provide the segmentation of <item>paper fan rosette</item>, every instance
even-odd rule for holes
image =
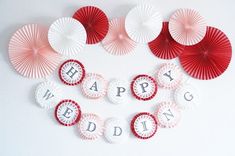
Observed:
[[[127,33],[131,39],[138,43],[147,43],[153,40],[160,34],[162,27],[162,17],[158,10],[153,6],[149,5],[139,5],[135,7],[127,14],[125,21],[125,28],[127,32]]]
[[[86,32],[82,24],[78,21],[70,17],[63,17],[58,19],[50,26],[48,34],[48,39],[50,44],[54,50],[63,55],[68,56],[73,56],[80,53],[81,52],[85,45],[86,41]]]
[[[188,45],[186,46],[193,45],[194,45],[200,42],[204,37],[206,33],[206,22],[204,18],[196,11],[192,9],[177,9],[170,18],[169,23],[169,29],[170,33],[174,40],[183,45]]]
[[[106,35],[108,31],[109,27],[108,19],[105,13],[100,9],[96,7],[92,6],[86,6],[79,9],[74,13],[73,18],[81,22],[86,30],[87,35],[87,39],[86,43],[89,44],[94,44],[100,42]]]
[[[183,52],[184,48],[184,46],[176,42],[171,36],[169,32],[168,26],[168,22],[163,22],[163,25],[162,30],[159,36],[151,42],[148,43],[148,45],[152,53],[156,56],[162,59],[172,59],[178,56],[179,56],[179,54]]]
[[[116,55],[122,55],[126,54],[130,52],[136,47],[136,43],[132,40],[129,37],[126,32],[125,27],[125,19],[123,18],[115,18],[109,22],[109,29],[108,33],[102,42],[103,47],[111,54]]]
[[[184,52],[180,55],[180,62],[186,72],[191,76],[198,79],[206,80],[215,78],[222,74],[227,68],[231,60],[232,52],[232,48],[229,40],[225,34],[217,28],[209,27],[208,26],[206,35],[203,40],[199,43],[193,46],[189,46],[185,48]]]
[[[30,24],[24,26],[18,30],[16,32],[12,37],[9,44],[9,55],[10,61],[17,72],[21,74],[23,76],[30,78],[43,78],[47,76],[53,72],[57,67],[59,64],[61,60],[61,56],[52,49],[48,41],[47,35],[48,31],[49,30],[45,27],[37,24]]]

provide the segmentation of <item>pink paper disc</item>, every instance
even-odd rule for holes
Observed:
[[[105,48],[108,53],[115,55],[124,55],[133,51],[136,46],[136,43],[130,39],[125,30],[125,19],[123,18],[115,18],[109,22],[109,29],[108,33],[102,42],[103,47]]]
[[[157,81],[159,86],[160,86],[167,89],[174,89],[178,86],[179,86],[182,80],[183,75],[181,69],[176,65],[172,63],[166,63],[161,66],[157,73],[156,78]]]
[[[170,33],[174,40],[183,45],[188,45],[186,46],[194,45],[200,42],[204,37],[206,33],[206,29],[207,25],[205,19],[196,11],[192,9],[178,9],[178,10],[174,12],[169,21],[169,29]]]
[[[107,82],[101,75],[92,73],[89,73],[88,75],[87,73],[83,81],[81,86],[83,94],[87,97],[93,99],[97,99],[102,97],[106,94],[107,90]]]
[[[181,116],[180,111],[178,107],[175,103],[171,102],[162,102],[164,103],[160,103],[157,108],[157,111],[155,112],[155,116],[160,127],[165,128],[170,128],[175,127],[178,123],[180,119]]]
[[[20,29],[16,31],[16,32],[12,37],[9,44],[9,55],[10,61],[17,72],[21,74],[23,76],[30,78],[43,78],[47,76],[53,72],[57,67],[59,64],[61,60],[61,56],[52,49],[48,41],[47,35],[48,31],[49,30],[45,27],[37,24],[30,24],[24,26]]]
[[[80,121],[78,125],[78,128],[81,138],[86,139],[92,140],[97,139],[103,134],[104,128],[104,123],[100,117],[94,114],[90,114],[86,113],[87,114],[83,114]]]

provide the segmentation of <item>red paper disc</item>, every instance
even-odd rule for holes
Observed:
[[[85,69],[82,63],[77,60],[75,60],[71,59],[66,61],[60,66],[59,71],[59,77],[62,82],[67,85],[73,86],[81,83],[83,80],[85,76]]]
[[[155,116],[151,114],[146,112],[141,112],[143,113],[139,113],[134,116],[131,122],[131,130],[134,135],[138,138],[143,139],[148,139],[154,136],[157,130],[157,122]]]
[[[56,106],[55,111],[55,117],[57,121],[61,124],[65,126],[71,126],[75,124],[80,120],[81,116],[81,111],[80,107],[75,101],[71,100],[63,100]]]
[[[85,6],[87,7],[83,7],[76,11],[72,18],[74,18],[81,22],[86,30],[87,36],[87,44],[94,44],[100,42],[106,35],[108,31],[109,27],[108,19],[104,12],[100,9],[96,7],[92,6]]]
[[[162,59],[171,59],[175,58],[180,55],[183,51],[184,50],[184,46],[176,42],[171,36],[169,32],[168,26],[168,22],[163,22],[163,26],[160,34],[156,39],[148,43],[148,45],[153,54],[158,57]]]
[[[203,40],[199,43],[193,46],[186,47],[184,51],[180,56],[180,60],[181,64],[186,72],[191,76],[198,79],[207,80],[215,78],[222,74],[227,68],[231,60],[232,52],[232,48],[229,40],[225,34],[217,28],[209,27],[207,29],[206,35]]]
[[[153,77],[146,75],[142,74],[144,75],[137,75],[132,81],[131,86],[131,90],[132,94],[135,98],[139,100],[143,100],[145,101],[150,100],[155,97],[155,96],[157,92],[157,83]]]

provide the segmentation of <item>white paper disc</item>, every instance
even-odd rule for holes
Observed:
[[[129,130],[129,126],[127,122],[125,120],[117,118],[110,118],[106,120],[104,128],[105,128],[104,133],[104,135],[107,141],[111,143],[121,143],[125,141],[127,139]]]
[[[153,40],[160,34],[162,27],[162,17],[161,15],[155,7],[150,5],[139,5],[135,7],[127,14],[125,22],[125,28],[128,35],[131,39],[138,43],[147,43]]]
[[[115,79],[111,81],[110,80],[109,85],[107,91],[107,95],[110,101],[114,104],[123,104],[127,101],[129,90],[128,82],[123,80]]]
[[[52,82],[47,82],[49,81],[41,83],[37,86],[35,94],[36,101],[42,108],[49,109],[54,107],[59,103],[61,99],[62,91],[60,87],[56,84]]]
[[[86,31],[82,24],[78,21],[70,17],[65,17],[57,19],[51,26],[50,26],[48,34],[48,39],[50,44],[55,51],[63,55],[68,56],[73,56],[79,53],[84,47],[86,42],[87,34],[86,36]]]
[[[183,109],[188,108],[192,108],[199,104],[200,102],[199,96],[198,92],[196,88],[190,84],[183,84],[183,85],[176,89],[174,94],[174,98],[177,105],[179,105],[179,107]]]

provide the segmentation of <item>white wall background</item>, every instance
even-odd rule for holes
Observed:
[[[80,7],[86,5],[96,5],[105,11],[109,18],[124,16],[139,1],[129,0],[79,0],[74,1],[62,0],[0,0],[0,156],[47,156],[51,155],[62,156],[66,155],[71,156],[83,155],[90,156],[117,156],[134,155],[139,156],[148,155],[171,156],[193,156],[208,155],[219,156],[223,155],[230,156],[235,156],[234,144],[235,136],[235,105],[234,101],[235,73],[235,69],[234,56],[227,71],[220,77],[214,80],[208,81],[203,81],[192,79],[188,80],[195,85],[200,91],[202,102],[196,109],[184,112],[180,124],[175,129],[159,129],[154,138],[146,141],[138,140],[132,136],[123,144],[119,144],[115,145],[109,144],[102,138],[96,141],[85,141],[81,140],[77,132],[76,126],[72,127],[64,127],[60,125],[54,120],[53,111],[46,111],[38,107],[34,99],[34,92],[36,85],[44,80],[31,80],[18,75],[14,70],[8,60],[8,52],[7,48],[10,37],[16,30],[25,24],[32,23],[41,23],[49,26],[56,18],[67,16],[72,16],[75,11]],[[156,58],[152,55],[146,45],[139,45],[133,53],[129,55],[120,57],[112,56],[105,52],[106,51],[99,44],[92,46],[87,46],[81,54],[77,57],[86,67],[87,71],[92,72],[100,73],[108,79],[118,77],[129,80],[137,74],[144,73],[152,74],[156,68],[163,61]],[[207,20],[209,25],[217,27],[226,33],[235,48],[235,11],[234,7],[235,3],[233,0],[156,0],[152,2],[160,9],[166,21],[171,13],[178,8],[193,8],[199,11]],[[170,99],[169,95],[161,91],[159,92],[159,96],[149,102],[141,102],[131,98],[129,102],[121,106],[116,106],[111,104],[105,99],[92,101],[83,97],[78,87],[69,87],[65,86],[59,81],[56,72],[48,78],[57,82],[64,88],[64,96],[75,100],[79,102],[82,108],[83,112],[91,112],[99,114],[104,119],[114,116],[122,117],[128,120],[136,113],[142,111],[148,111],[152,112],[157,102],[166,99]]]

